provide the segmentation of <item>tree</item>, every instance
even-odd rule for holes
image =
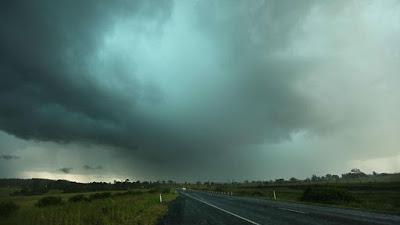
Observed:
[[[350,169],[352,170],[348,173],[342,174],[342,178],[359,178],[367,176],[366,174],[359,169],[355,168],[354,169]]]
[[[318,177],[318,176],[314,174],[313,176],[312,174],[311,181],[314,182],[320,181],[320,177]]]
[[[275,183],[282,183],[286,181],[282,178],[278,179],[277,180],[276,178]]]

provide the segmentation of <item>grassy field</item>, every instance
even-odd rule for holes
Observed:
[[[189,188],[204,190],[223,192],[231,192],[237,196],[249,196],[269,199],[273,199],[273,190],[276,194],[277,200],[288,201],[301,202],[309,204],[327,204],[342,207],[356,208],[371,211],[395,214],[400,215],[400,182],[395,181],[393,182],[348,182],[309,184],[299,183],[295,184],[255,185],[220,185],[209,187],[202,186],[200,187],[193,186]],[[308,201],[304,201],[303,196],[307,188],[312,188],[320,190],[323,194],[333,189],[344,193],[351,196],[352,200],[341,201],[339,196],[338,201],[326,201],[313,199]]]
[[[341,190],[345,190],[353,196],[358,201],[340,202],[333,203],[334,205],[347,207],[364,209],[373,211],[400,214],[400,183],[396,190],[357,190],[347,187],[348,188],[341,186],[337,187],[335,184],[334,188],[339,188]],[[291,201],[301,201],[304,192],[307,187],[289,187],[280,186],[276,187],[256,188],[234,188],[227,191],[231,191],[237,195],[262,197],[264,198],[273,199],[273,193],[274,189],[278,200]],[[332,188],[332,186],[326,186],[326,185],[321,188]]]
[[[167,203],[175,199],[176,194],[172,193],[163,193],[163,204],[159,204],[159,192],[137,191],[128,192],[124,191],[111,192],[111,196],[96,195],[101,197],[97,199],[93,192],[89,193],[78,193],[84,195],[84,200],[76,202],[69,201],[70,198],[79,194],[63,194],[56,191],[53,191],[45,195],[33,196],[9,196],[14,191],[10,189],[4,188],[0,190],[0,202],[13,202],[18,206],[18,210],[9,216],[0,216],[0,225],[104,225],[131,225],[140,224],[147,225],[156,224],[157,220],[165,214],[167,210]],[[59,197],[63,202],[59,204],[40,207],[36,205],[39,200],[47,196]]]

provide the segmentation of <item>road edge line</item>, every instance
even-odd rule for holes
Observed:
[[[308,214],[306,212],[302,211],[296,210],[285,208],[278,208],[278,209],[292,212],[304,214]]]
[[[252,224],[257,225],[262,225],[249,219],[243,217],[234,213],[228,211],[212,204],[207,202],[203,200],[192,196],[186,193],[181,193],[184,194],[186,196],[196,200],[203,203],[207,205],[215,208],[226,213],[236,217]]]

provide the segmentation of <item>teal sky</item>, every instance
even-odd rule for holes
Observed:
[[[0,11],[0,177],[40,177],[84,181],[126,179],[172,179],[180,181],[212,180],[217,181],[240,180],[264,180],[295,177],[302,178],[329,173],[341,174],[355,167],[367,172],[400,172],[400,75],[400,1],[255,1],[169,0],[151,3],[147,1],[60,1],[40,0],[34,3],[6,1]]]

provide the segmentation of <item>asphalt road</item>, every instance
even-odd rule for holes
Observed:
[[[170,206],[168,215],[159,223],[163,225],[210,225],[214,224],[223,225],[269,225],[352,225],[400,225],[400,216],[373,213],[356,210],[308,205],[244,197],[231,196],[194,191],[180,191],[178,199]]]

